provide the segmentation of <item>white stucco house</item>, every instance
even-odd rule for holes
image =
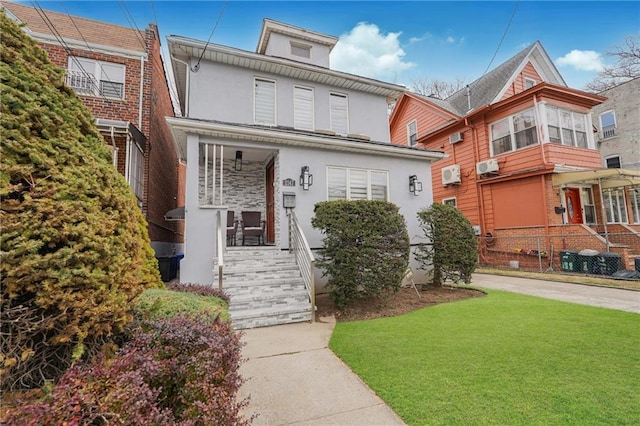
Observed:
[[[265,18],[256,51],[252,52],[177,36],[168,36],[168,47],[183,117],[167,118],[181,161],[186,162],[185,240],[184,257],[180,266],[180,282],[219,285],[231,295],[230,310],[235,324],[242,328],[294,321],[310,321],[314,295],[322,286],[321,272],[313,270],[312,250],[322,247],[322,234],[310,225],[315,203],[337,199],[384,199],[399,205],[412,240],[421,234],[416,213],[432,203],[430,163],[443,157],[442,152],[391,145],[387,109],[404,91],[404,87],[330,69],[329,56],[338,39]],[[242,225],[227,238],[227,211],[232,211],[236,221],[242,221],[242,211],[259,212],[264,225],[264,238],[247,238],[243,247]],[[271,289],[281,285],[287,297],[299,291],[300,295],[285,303],[277,296],[257,289],[263,283]],[[300,306],[285,311],[285,304]],[[417,183],[409,191],[411,176]]]

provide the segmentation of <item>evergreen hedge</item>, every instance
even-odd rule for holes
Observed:
[[[429,242],[419,244],[414,257],[422,264],[421,269],[432,270],[433,277],[432,284],[439,287],[446,281],[470,283],[472,274],[476,267],[478,254],[477,247],[477,240],[471,223],[457,208],[435,202],[427,209],[422,210],[417,214],[425,239]]]
[[[50,63],[46,54],[2,11],[0,15],[1,43],[0,47],[1,143],[0,188],[2,232],[0,237],[1,309],[0,322],[2,334],[0,368],[3,389],[36,387],[56,378],[76,359],[99,350],[104,341],[131,321],[130,302],[147,287],[162,286],[155,257],[150,245],[146,222],[126,181],[113,167],[110,152],[95,126],[92,116],[72,90],[64,84],[64,72]]]
[[[329,201],[316,204],[312,221],[312,225],[326,235],[323,241],[324,245],[317,265],[324,269],[324,275],[329,276],[327,285],[331,292],[330,296],[338,307],[343,307],[355,298],[378,297],[399,290],[408,265],[410,250],[410,244],[405,222],[397,206],[390,202],[375,200],[358,200],[356,201]]]

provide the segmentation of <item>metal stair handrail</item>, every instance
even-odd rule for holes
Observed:
[[[315,258],[312,252],[298,220],[293,210],[290,210],[288,215],[289,217],[289,250],[294,253],[295,259],[300,271],[311,302],[311,323],[315,322]]]
[[[222,219],[222,210],[218,209],[216,213],[216,239],[217,243],[216,246],[217,256],[218,278],[219,290],[222,291],[223,289],[223,270],[224,266],[223,257],[224,249],[222,232],[223,234]],[[225,228],[225,235],[226,233],[226,226]]]

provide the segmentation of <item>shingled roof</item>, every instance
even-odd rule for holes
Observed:
[[[53,37],[60,36],[68,40],[73,40],[83,45],[86,43],[123,49],[136,52],[145,52],[144,41],[145,37],[144,32],[121,26],[55,12],[46,10],[44,13],[50,24],[42,17],[42,12],[35,8],[11,2],[1,1],[2,6],[13,16],[26,25],[27,29],[35,36],[39,34]],[[57,34],[48,26],[53,25]]]

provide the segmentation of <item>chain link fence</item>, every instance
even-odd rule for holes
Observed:
[[[551,235],[487,236],[479,237],[479,266],[501,269],[514,269],[535,272],[567,273],[589,275],[610,276],[621,270],[630,270],[640,272],[640,235],[635,233],[626,234],[588,235]]]

